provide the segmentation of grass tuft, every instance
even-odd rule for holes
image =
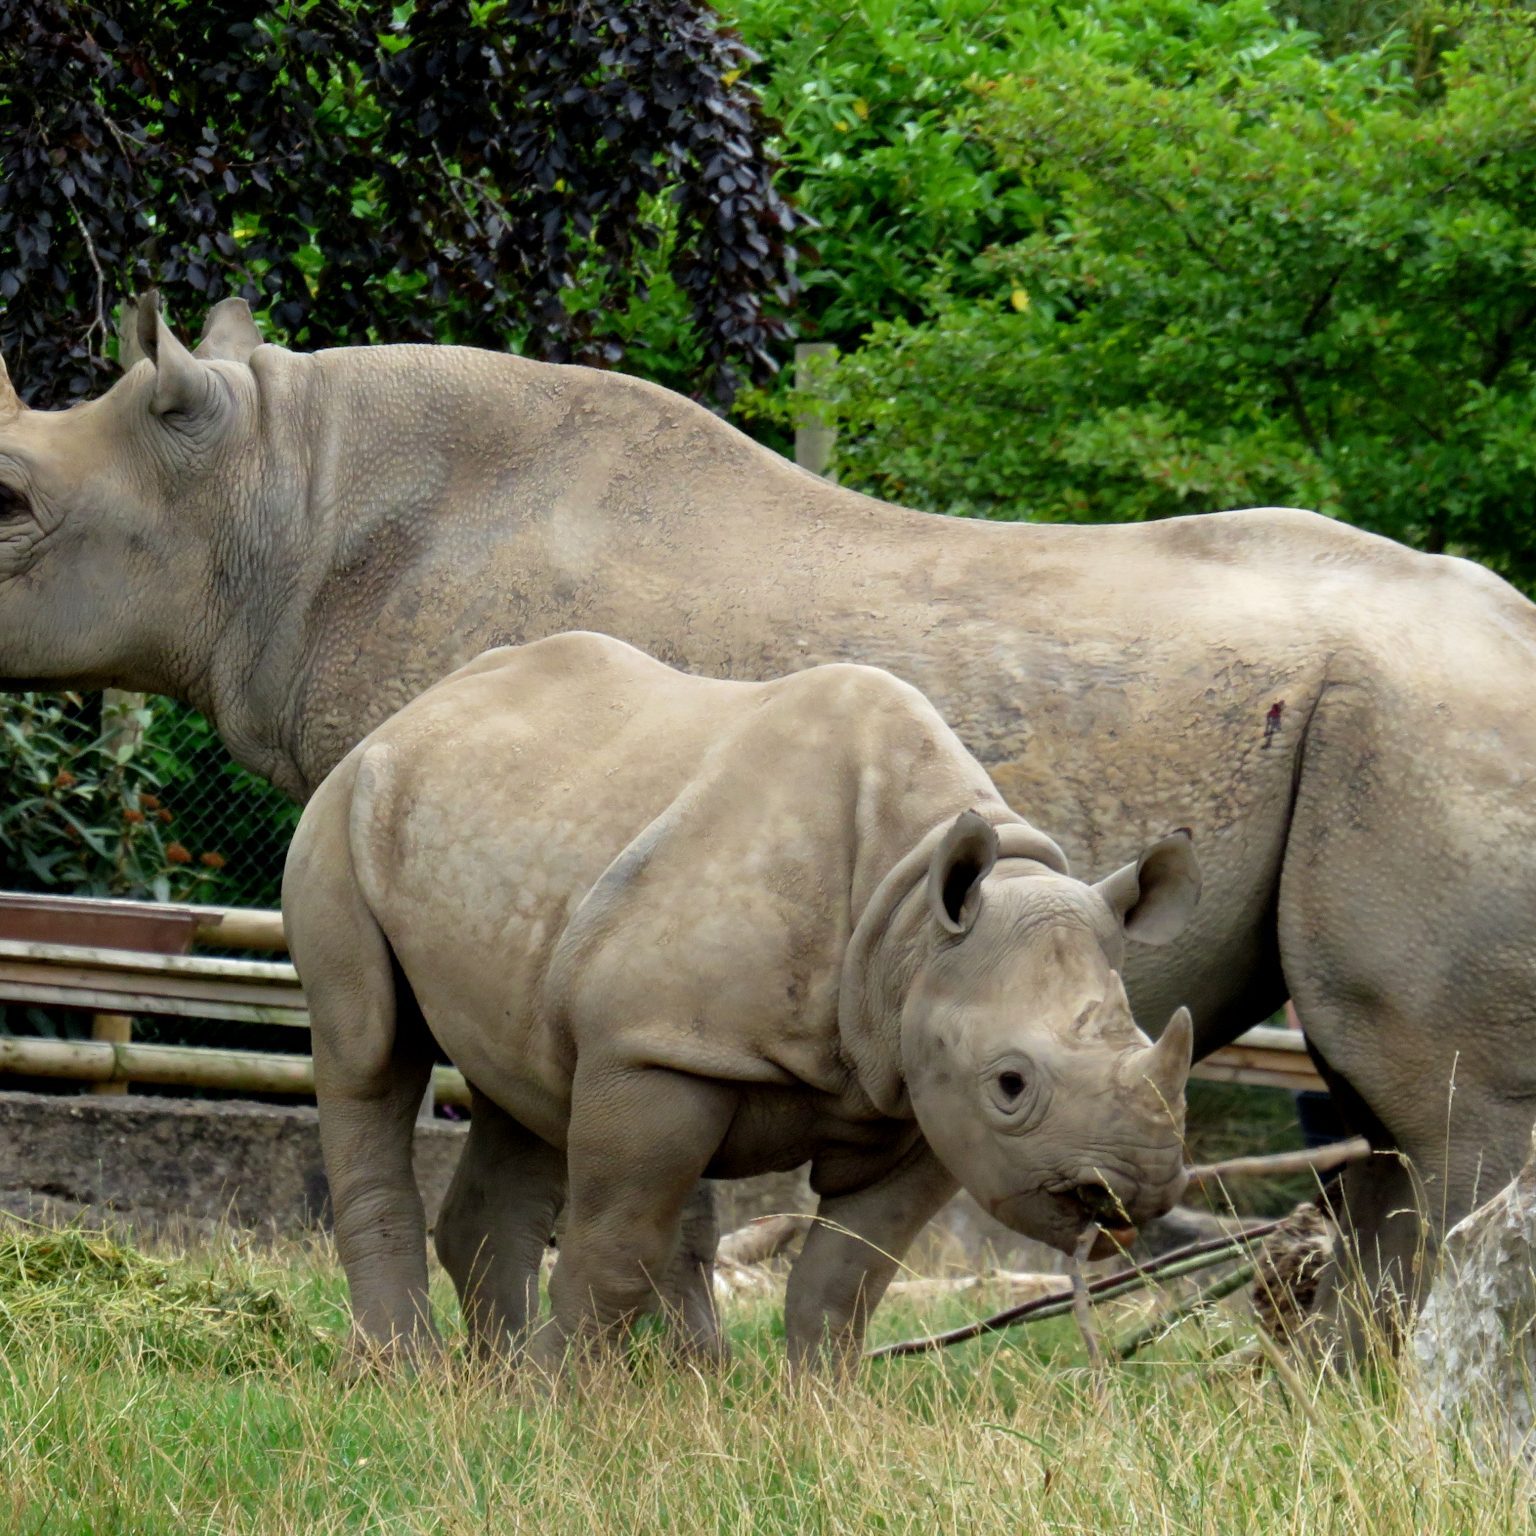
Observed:
[[[1536,1535],[1530,1477],[1474,1440],[1440,1440],[1425,1427],[1408,1377],[1389,1361],[1349,1376],[1256,1359],[1247,1311],[1233,1298],[1186,1322],[1130,1364],[1091,1374],[1069,1319],[978,1341],[933,1357],[875,1362],[844,1387],[787,1378],[777,1303],[741,1302],[729,1314],[737,1361],[721,1374],[664,1369],[648,1339],[632,1362],[547,1389],[538,1379],[497,1375],[467,1362],[441,1275],[434,1296],[447,1325],[448,1363],[410,1377],[345,1379],[334,1370],[345,1329],[344,1291],[330,1252],[313,1247],[262,1252],[227,1240],[183,1254],[152,1256],[95,1234],[0,1231],[0,1529],[32,1532],[471,1533],[671,1532],[702,1536],[855,1532],[1161,1532]],[[996,1299],[976,1292],[883,1308],[875,1320],[881,1340],[954,1324]],[[1113,1304],[1107,1324],[1115,1333],[1148,1317],[1146,1299]]]
[[[200,1369],[226,1374],[314,1359],[335,1349],[331,1333],[306,1315],[282,1282],[288,1277],[277,1272],[264,1278],[213,1250],[197,1261],[154,1257],[105,1232],[74,1228],[52,1229],[16,1223],[0,1230],[0,1346],[8,1358],[44,1351],[95,1369],[128,1354],[138,1370]]]

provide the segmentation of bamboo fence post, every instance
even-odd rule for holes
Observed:
[[[129,1014],[104,1012],[92,1014],[91,1038],[93,1042],[107,1043],[113,1046],[131,1044],[134,1018]],[[123,1095],[128,1092],[128,1081],[115,1077],[93,1081],[88,1091],[95,1094]]]

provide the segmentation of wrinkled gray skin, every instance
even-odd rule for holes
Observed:
[[[465,1167],[435,1236],[480,1348],[501,1355],[523,1341],[553,1211],[570,1192],[542,1351],[615,1337],[656,1302],[650,1280],[672,1267],[686,1202],[702,1175],[745,1176],[810,1164],[821,1215],[790,1275],[785,1321],[792,1360],[856,1358],[865,1323],[913,1236],[960,1183],[1009,1226],[1070,1253],[1090,1225],[1126,1226],[1168,1210],[1183,1187],[1183,1092],[1193,1032],[1183,1009],[1154,1047],[1135,1026],[1120,978],[1127,938],[1168,942],[1194,912],[1200,880],[1187,832],[1167,836],[1094,888],[1070,877],[1059,849],[1005,805],[981,768],[918,692],[877,669],[834,664],[762,684],[687,676],[610,637],[576,633],[489,652],[409,704],[351,751],[313,795],[294,838],[284,881],[284,922],[311,1008],[321,1133],[356,1321],[367,1346],[416,1349],[429,1329],[423,1211],[411,1169],[411,1126],[431,1060],[401,1038],[399,997],[407,997],[475,1088],[473,1124],[493,1128],[502,1153],[492,1168]]]
[[[9,682],[144,687],[185,697],[210,714],[236,757],[302,799],[370,728],[485,647],[582,627],[614,634],[669,662],[709,675],[760,679],[834,659],[877,663],[922,689],[988,770],[1006,800],[1027,807],[1088,876],[1170,826],[1191,826],[1199,837],[1206,899],[1178,943],[1129,957],[1125,982],[1137,1016],[1158,1020],[1188,1002],[1201,1056],[1293,997],[1326,1072],[1375,1143],[1407,1151],[1424,1184],[1417,1192],[1389,1157],[1352,1168],[1347,1186],[1367,1276],[1413,1249],[1418,1224],[1392,1215],[1421,1199],[1434,1224],[1457,1218],[1519,1169],[1536,1103],[1536,793],[1536,610],[1498,578],[1467,562],[1418,553],[1301,511],[1266,509],[1109,527],[1002,525],[929,516],[880,504],[804,474],[680,397],[634,379],[456,348],[379,347],[300,355],[263,345],[240,306],[225,302],[194,360],[149,310],[141,316],[146,356],[103,398],[61,413],[25,412],[0,389],[0,677]]]

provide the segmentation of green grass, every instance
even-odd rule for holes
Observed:
[[[167,1261],[97,1238],[23,1230],[0,1235],[0,1530],[22,1532],[511,1532],[564,1533],[1099,1532],[1521,1532],[1533,1529],[1530,1484],[1521,1473],[1428,1433],[1395,1369],[1285,1382],[1241,1348],[1249,1334],[1240,1306],[1184,1328],[1134,1364],[1093,1378],[1069,1323],[1054,1322],[931,1357],[872,1364],[848,1387],[790,1384],[781,1369],[778,1307],[744,1302],[728,1315],[738,1360],[718,1377],[667,1370],[653,1359],[550,1390],[468,1369],[461,1359],[414,1377],[344,1381],[335,1372],[345,1325],[344,1285],[324,1247],[261,1252],[227,1242]],[[878,1337],[890,1339],[989,1309],[993,1298],[975,1293],[923,1306],[896,1305],[877,1316]],[[1112,1313],[1112,1329],[1128,1326],[1146,1304]],[[454,1344],[451,1300],[438,1298]]]

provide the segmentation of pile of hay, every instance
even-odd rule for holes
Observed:
[[[98,1363],[129,1358],[139,1365],[239,1372],[285,1360],[312,1359],[317,1348],[329,1349],[333,1337],[302,1314],[289,1297],[228,1261],[225,1273],[148,1255],[103,1232],[73,1228],[55,1229],[18,1223],[0,1227],[0,1352],[15,1346],[60,1350],[76,1360]]]

